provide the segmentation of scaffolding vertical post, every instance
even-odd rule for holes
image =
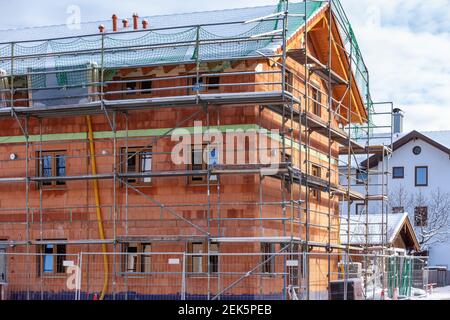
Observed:
[[[309,258],[309,243],[310,239],[309,228],[310,216],[309,189],[308,184],[309,162],[309,150],[310,136],[308,128],[308,121],[307,112],[309,109],[309,92],[308,81],[309,77],[308,58],[308,41],[307,10],[307,0],[303,0],[304,4],[304,13],[305,11],[304,20],[304,49],[305,53],[304,76],[304,88],[305,92],[304,96],[305,102],[304,114],[305,122],[304,126],[305,128],[305,172],[306,170],[305,181],[305,242],[304,249],[306,252],[305,259],[304,263],[305,263],[306,293],[306,300],[310,300],[310,281]],[[300,179],[302,179],[303,175],[302,173]],[[302,149],[302,145],[300,145],[300,149]],[[302,165],[303,163],[299,164]]]
[[[286,96],[286,91],[289,90],[288,85],[289,85],[286,80],[287,56],[287,45],[288,23],[289,4],[289,0],[285,0],[284,12],[283,19],[283,49],[282,84],[283,106],[282,133],[283,132],[282,140],[283,146],[283,162],[287,162],[286,145],[286,102],[284,101]],[[283,219],[282,223],[283,227],[283,236],[286,236],[286,192],[285,188],[286,184],[286,175],[283,175],[282,184],[282,205]],[[287,281],[288,281],[286,273],[286,261],[284,261],[284,272],[283,278],[284,284],[283,297],[286,301],[287,293]],[[284,254],[284,260],[286,260],[286,256]],[[291,189],[291,185],[289,188]]]
[[[211,267],[210,263],[211,237],[211,182],[210,184],[211,178],[211,173],[212,167],[210,163],[210,155],[211,151],[210,149],[211,145],[209,143],[206,148],[207,172],[207,228],[208,232],[207,239],[207,264],[206,262],[207,268],[207,273],[208,279],[207,279],[208,301],[211,297]],[[210,129],[210,113],[208,105],[205,105],[206,112],[207,130],[209,133]]]
[[[294,105],[291,101],[290,110],[290,141],[291,163],[289,169],[289,202],[290,212],[289,216],[290,228],[289,235],[290,233],[291,243],[290,250],[291,254],[289,258],[295,260],[299,261],[298,253],[297,242],[294,238],[295,223],[294,218],[295,209],[294,206],[294,194],[295,190],[294,185],[293,173],[295,165],[294,152],[294,138],[295,140],[294,131]],[[292,283],[292,290],[294,291],[297,286],[298,288],[298,276],[294,280],[290,271],[288,275],[290,286]],[[292,82],[293,89],[295,89],[294,81]],[[298,263],[297,268],[297,275],[298,273]],[[295,269],[295,267],[291,267],[289,268]]]
[[[328,177],[327,181],[328,201],[328,223],[327,230],[328,236],[327,243],[328,249],[327,264],[328,262],[327,271],[327,283],[328,299],[331,300],[331,258],[330,254],[331,250],[331,235],[332,221],[331,217],[332,213],[331,209],[332,203],[331,181],[332,169],[331,161],[332,153],[332,145],[333,143],[331,135],[332,121],[332,115],[331,117],[333,111],[332,106],[333,100],[332,77],[331,71],[332,69],[332,27],[332,8],[331,4],[332,0],[330,0],[329,6],[328,25],[328,59],[327,63],[328,67],[328,100],[327,104],[328,118],[328,165],[327,171]]]
[[[260,236],[263,237],[264,236],[263,215],[263,184],[264,176],[260,173],[258,177],[258,181],[259,201],[259,206],[258,204],[259,210],[259,216],[260,232]],[[261,127],[262,122],[261,117],[262,119],[262,113],[264,109],[264,107],[260,106],[259,109],[258,119],[259,121],[259,127]],[[258,138],[261,139],[261,137]],[[261,136],[261,131],[260,134]]]
[[[31,233],[30,230],[30,220],[29,213],[30,215],[29,200],[30,196],[29,195],[29,190],[30,192],[29,185],[29,145],[28,122],[28,117],[25,118],[24,132],[26,143],[26,161],[25,165],[26,175],[26,196],[25,194],[26,202],[26,209],[27,237],[26,235],[27,241],[27,256],[28,282],[27,295],[27,299],[30,300],[30,290],[29,286],[31,282],[31,275],[30,268],[31,264],[29,260],[30,256]]]
[[[77,285],[76,287],[77,291],[76,300],[81,300],[82,279],[83,257],[83,252],[80,252],[78,255],[79,268],[78,268],[76,280]]]
[[[42,183],[39,183],[39,235],[39,239],[43,241],[43,216],[44,212],[43,205],[43,192]],[[39,173],[41,173],[43,169],[43,160],[42,156],[43,152],[43,131],[42,120],[40,117],[39,122],[39,148],[37,161],[38,163],[38,167]],[[44,277],[40,277],[41,296],[42,296]]]
[[[25,162],[26,177],[25,182],[26,180],[26,193],[25,195],[26,201],[27,233],[27,242],[31,242],[30,222],[31,224],[30,213],[29,200],[30,196],[29,195],[30,191],[29,164],[29,151],[30,147],[29,145],[28,124],[28,118],[26,118],[25,121],[25,127],[26,153],[26,164]]]
[[[200,33],[201,27],[199,24],[196,28],[196,40],[195,47],[196,45],[195,52],[196,73],[196,81],[195,86],[194,86],[192,91],[196,92],[196,98],[197,104],[199,101],[199,93],[201,89],[200,72]]]
[[[129,146],[129,120],[128,113],[126,112],[124,113],[125,121],[125,147],[120,150],[120,159],[121,164],[124,160],[122,159],[126,159],[128,158]],[[129,224],[128,220],[129,212],[129,187],[128,183],[124,183],[125,185],[125,236],[127,237],[129,233]],[[128,165],[124,165],[125,172],[127,175],[128,171]],[[124,152],[126,154],[121,154],[123,153],[123,149],[125,149]],[[128,182],[127,178],[125,181]]]
[[[218,180],[219,180],[216,186],[217,198],[217,216],[218,218],[217,237],[221,237],[221,199],[220,195],[221,191],[220,184],[220,178],[218,175]],[[218,264],[217,285],[217,292],[221,292],[221,255],[219,255],[217,259],[218,259]],[[220,107],[216,107],[216,114],[217,120],[216,118],[217,127],[221,126],[220,125]],[[222,159],[224,159],[224,155],[222,151]],[[222,150],[224,150],[224,146],[222,143]],[[220,294],[217,299],[220,300]],[[220,246],[219,248],[219,253],[220,251]],[[220,160],[220,156],[219,154],[219,158]]]
[[[348,284],[349,273],[348,275],[349,267],[350,244],[351,216],[351,206],[352,202],[351,197],[351,183],[352,175],[351,171],[352,167],[351,165],[352,161],[352,143],[351,127],[352,119],[351,115],[352,111],[352,101],[351,97],[352,81],[352,70],[353,48],[353,43],[351,40],[350,43],[349,64],[348,73],[349,77],[348,82],[348,93],[350,96],[349,100],[349,104],[347,113],[348,137],[347,145],[348,149],[347,178],[347,220],[347,240],[346,255],[344,283],[344,300],[347,300]],[[350,32],[347,29],[346,32]],[[349,34],[346,35],[349,36]]]
[[[105,66],[104,68],[105,62],[105,36],[102,32],[101,37],[101,57],[100,76],[100,99],[102,107],[103,109],[104,105],[104,89],[105,81],[104,76]]]
[[[15,64],[14,66],[15,60],[15,42],[11,42],[11,67],[10,71],[11,75],[10,96],[10,105],[12,113],[14,113],[14,92],[15,90],[14,85],[14,81],[15,75],[14,77],[14,72]]]
[[[129,191],[129,181],[126,177],[121,183],[124,183],[125,187],[125,236],[128,240],[129,230],[129,196],[130,198]],[[125,115],[125,154],[122,154],[123,147],[120,152],[120,163],[124,162],[122,161],[128,161],[129,147],[129,121],[128,112],[126,112]],[[128,277],[129,276],[125,275],[124,280],[126,291],[125,299],[128,300]],[[125,162],[124,169],[125,167],[125,173],[128,173],[128,167],[127,162]]]
[[[183,262],[182,265],[182,273],[181,290],[181,300],[186,300],[186,252],[183,252],[182,255]]]
[[[393,139],[394,131],[393,125],[394,121],[393,116],[394,118],[394,105],[391,101],[390,103],[390,112],[391,124],[390,145],[390,149],[389,154],[386,155],[386,161],[385,174],[383,175],[386,180],[386,188],[385,192],[387,196],[387,202],[382,204],[384,205],[383,206],[386,210],[386,241],[388,238],[388,231],[389,215],[388,217],[389,209],[389,183],[391,175],[390,172],[390,167],[389,163],[392,156],[392,152],[394,151],[394,143]]]
[[[113,113],[113,168],[114,172],[113,183],[113,206],[111,218],[113,219],[113,250],[115,254],[117,251],[117,223],[116,219],[117,213],[117,193],[118,181],[117,158],[117,114],[115,110]],[[114,253],[113,262],[113,297],[115,300],[116,289],[116,285],[117,265],[116,256]]]
[[[364,291],[366,298],[368,293],[367,289],[368,269],[369,268],[367,255],[368,253],[370,232],[369,227],[369,206],[370,184],[370,168],[369,164],[370,160],[370,135],[371,125],[370,121],[371,117],[371,112],[369,103],[369,95],[366,98],[366,104],[368,111],[367,127],[366,140],[366,167],[361,169],[365,171],[365,173],[363,176],[364,180],[365,196],[364,204],[365,212],[365,248],[364,252],[365,254],[364,263],[365,267],[364,280]],[[367,89],[369,85],[367,82]]]
[[[289,4],[289,0],[282,0],[284,4],[283,16],[283,20],[282,37],[283,38],[282,43],[283,50],[282,51],[282,75],[281,73],[282,78],[281,80],[282,86],[281,91],[282,89],[282,95],[283,101],[285,97],[286,83],[286,71],[287,49],[287,36],[288,20]]]
[[[281,133],[281,141],[282,145],[281,150],[281,160],[283,163],[287,163],[286,142],[286,106],[283,101],[282,110],[282,115],[281,126],[282,124]],[[281,187],[281,207],[283,220],[282,221],[283,231],[283,236],[286,236],[286,226],[285,222],[286,212],[285,200],[286,198],[286,174],[282,174],[282,178],[280,179]],[[286,274],[287,273],[283,272],[283,296],[286,301]],[[284,85],[283,92],[287,89]],[[283,66],[286,62],[284,61]]]
[[[41,172],[43,167],[43,161],[42,157],[43,149],[43,132],[42,119],[39,119],[39,143],[38,160],[39,172]],[[42,185],[43,184],[39,183],[39,217],[40,235],[40,239],[43,240],[43,190]]]
[[[302,176],[302,158],[303,160],[302,151],[303,147],[302,130],[302,117],[303,113],[302,109],[301,97],[300,98],[299,97],[300,103],[296,106],[298,106],[298,170],[297,175],[299,180],[298,185],[298,198],[296,199],[296,203],[298,215],[297,217],[298,223],[298,233],[297,235],[301,245],[303,241],[303,225],[302,221],[303,217],[302,210],[303,203],[302,198],[302,182],[301,184]],[[300,282],[301,292],[303,293],[304,277],[305,274],[304,269],[304,264],[306,260],[303,253],[304,251],[302,247],[303,246],[299,246],[298,251],[298,255],[302,254],[302,264],[297,267],[301,272]],[[302,100],[306,102],[306,90]],[[299,89],[298,95],[301,96],[301,93]],[[303,295],[302,293],[302,299]]]

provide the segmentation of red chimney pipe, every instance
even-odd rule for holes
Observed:
[[[148,25],[149,23],[147,19],[143,19],[145,20],[142,20],[142,27],[143,29],[147,29],[148,27]]]
[[[118,18],[116,14],[113,14],[112,16],[112,20],[113,32],[117,32],[117,22]]]
[[[127,19],[124,19],[122,20],[123,28],[128,28],[128,20]]]
[[[138,19],[139,17],[137,13],[134,13],[133,16],[133,29],[136,30],[138,29]]]
[[[104,25],[100,24],[98,27],[100,33],[104,33],[105,29]]]

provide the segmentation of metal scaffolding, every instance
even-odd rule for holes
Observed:
[[[15,208],[0,208],[0,217],[16,217],[7,223],[25,225],[26,239],[10,239],[3,243],[10,246],[24,246],[29,254],[35,245],[56,244],[78,245],[88,252],[100,245],[109,245],[108,259],[115,275],[122,262],[113,253],[121,253],[120,244],[134,242],[205,242],[207,258],[205,298],[218,299],[240,281],[222,284],[220,273],[211,275],[211,244],[278,243],[284,262],[284,298],[288,298],[292,290],[304,299],[313,299],[310,254],[327,258],[327,289],[336,277],[335,264],[342,260],[347,268],[355,251],[368,258],[370,253],[369,202],[379,202],[383,219],[381,228],[382,254],[388,254],[388,161],[392,151],[392,104],[389,111],[377,113],[370,94],[368,73],[349,22],[339,2],[335,0],[319,1],[304,0],[291,9],[290,1],[281,1],[275,14],[246,21],[117,32],[56,39],[43,39],[0,44],[1,59],[11,68],[1,73],[0,83],[7,83],[1,88],[0,121],[10,125],[12,118],[22,133],[22,139],[14,137],[25,149],[17,157],[23,164],[23,174],[10,174],[4,169],[0,185],[24,185],[25,205]],[[167,166],[167,160],[171,152],[151,150],[158,141],[166,139],[177,129],[189,126],[195,119],[206,122],[204,129],[224,129],[223,113],[238,106],[244,110],[258,107],[255,126],[264,131],[268,116],[279,121],[279,161],[276,172],[267,171],[267,166],[257,163],[242,165],[208,165],[200,169]],[[93,133],[94,140],[103,139],[111,147],[100,152],[67,155],[67,162],[77,160],[84,164],[81,171],[62,175],[33,173],[32,166],[43,167],[45,146],[64,142],[79,149],[81,144],[88,145],[89,135],[83,132],[60,136],[51,129],[51,121],[82,116],[103,116],[108,128]],[[113,202],[94,205],[86,192],[85,206],[50,205],[44,185],[73,182],[89,191],[94,181],[111,190]],[[144,179],[149,181],[168,180],[178,177],[200,177],[203,200],[191,202],[187,199],[160,200],[145,187],[135,183]],[[65,240],[45,240],[47,219],[71,224],[77,221],[98,222],[93,217],[96,210],[100,211],[107,229],[106,237]],[[130,232],[130,223],[146,223],[145,219],[132,219],[133,214],[147,210],[161,211],[161,218],[147,221],[164,224],[164,219],[184,223],[189,229],[178,234],[143,235]],[[129,127],[139,114],[155,110],[177,110],[176,125],[170,128],[148,127],[142,135]],[[256,177],[256,200],[230,200],[220,180],[224,177],[239,177],[245,175]],[[132,63],[126,56],[122,64],[112,58],[125,52],[162,54],[168,50],[192,52],[192,59],[186,61],[182,58],[175,62],[139,59]],[[323,26],[328,34],[325,59],[319,60],[309,49],[313,24],[319,13],[324,13]],[[366,205],[365,242],[357,246],[351,244],[353,216],[351,209],[353,201],[361,201]],[[224,27],[246,25],[274,25],[273,30],[261,27],[250,33],[224,37],[203,37],[205,27]],[[167,34],[173,31],[191,37],[138,43],[125,42],[113,48],[108,43],[134,33],[143,38],[152,33]],[[128,172],[127,160],[143,152],[150,154],[158,169],[144,172]],[[167,76],[128,79],[114,77],[122,70],[145,70],[149,73],[161,67]],[[239,222],[259,226],[253,235],[228,236],[226,231]],[[347,57],[347,79],[334,70],[333,50]],[[375,154],[384,158],[381,169],[362,168],[360,163]],[[291,24],[300,26],[303,42],[300,47],[290,46]],[[362,97],[368,115],[363,116],[354,110],[352,96],[356,91]],[[245,208],[258,211],[259,216],[227,216],[226,209]],[[229,54],[213,56],[204,52],[214,46],[225,48],[236,46]],[[286,253],[304,257],[294,274],[287,264],[289,257]],[[389,143],[380,143],[374,132],[381,128],[390,129]],[[192,219],[182,212],[189,208],[202,212],[203,221]],[[261,43],[278,43],[280,48],[270,53],[259,47]],[[268,195],[267,186],[274,181],[280,185],[279,195]],[[236,57],[239,46],[252,46],[252,51],[244,57]],[[373,189],[371,177],[382,176],[382,186]],[[44,69],[47,60],[65,62],[60,66]],[[34,84],[55,75],[58,84]],[[81,63],[80,57],[96,57],[97,63]],[[313,80],[316,76],[323,80],[326,89],[318,88]],[[269,70],[255,69],[258,60],[267,63]],[[375,124],[377,115],[390,118],[382,125]],[[81,74],[88,80],[81,83],[70,79]],[[98,173],[88,172],[97,157]],[[275,225],[278,234],[267,232],[266,225]],[[326,205],[316,206],[321,194],[325,195]],[[44,44],[56,49],[51,52],[38,50]],[[183,64],[188,72],[170,73]],[[87,49],[78,49],[77,44],[90,41]],[[248,270],[248,277],[267,260]],[[17,160],[1,160],[3,168]],[[336,205],[339,201],[346,212],[337,212]],[[364,192],[355,192],[354,184],[364,187]],[[313,143],[320,140],[326,145],[322,149]],[[347,235],[341,235],[343,224],[347,224]],[[226,63],[228,72],[217,68]],[[34,237],[37,226],[40,236],[37,241]],[[147,88],[141,84],[150,80],[152,84]],[[114,281],[108,290],[115,294]],[[345,93],[337,98],[336,88]],[[343,273],[346,280],[350,271],[346,268]],[[38,201],[29,197],[38,192]],[[74,66],[66,62],[71,59],[77,62]],[[208,80],[221,79],[219,85]],[[301,66],[302,72],[294,68],[294,64]],[[347,299],[347,282],[343,296]],[[34,66],[22,67],[27,61]],[[355,125],[355,118],[364,122]],[[5,137],[5,142],[14,140],[10,137]],[[317,164],[317,157],[325,159]]]

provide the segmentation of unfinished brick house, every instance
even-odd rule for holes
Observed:
[[[165,16],[137,17],[121,21],[114,15],[110,21],[82,24],[80,30],[59,26],[2,32],[0,48],[1,89],[0,130],[0,249],[9,254],[1,261],[3,297],[9,299],[195,299],[251,299],[328,298],[329,282],[338,277],[339,253],[350,249],[340,243],[339,202],[366,198],[338,184],[338,159],[340,154],[368,153],[366,146],[351,139],[349,127],[367,124],[370,98],[367,72],[349,24],[338,1],[307,1],[294,3],[282,2],[271,6]],[[68,268],[80,266],[79,286],[67,286]],[[172,156],[182,139],[184,143],[183,156],[192,161],[176,165]],[[200,139],[209,130],[218,131],[224,140]],[[261,155],[269,156],[271,163],[263,163]],[[257,144],[252,144],[250,135],[255,133]]]

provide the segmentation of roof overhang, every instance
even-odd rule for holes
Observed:
[[[425,135],[415,130],[413,131],[394,142],[392,151],[394,151],[400,148],[408,143],[413,140],[421,140],[427,143],[445,153],[450,156],[450,149]],[[383,160],[383,155],[374,155],[369,158],[369,168],[372,168],[378,165],[379,162]],[[367,159],[360,164],[364,167],[367,167]]]
[[[396,237],[402,236],[403,232],[405,236],[402,238],[408,240],[409,248],[416,252],[418,252],[421,250],[421,246],[418,239],[410,220],[408,214],[406,214],[406,217],[399,229],[398,229]],[[393,238],[391,243],[395,243],[394,242],[396,238]]]
[[[357,216],[362,218],[360,223],[353,223],[350,227],[350,234],[357,232],[358,235],[356,239],[350,240],[350,244],[354,246],[364,246],[367,244],[371,247],[375,247],[385,245],[391,247],[395,246],[396,240],[401,238],[406,247],[397,249],[405,249],[417,252],[419,252],[421,247],[416,234],[409,218],[408,212],[401,214],[387,214],[370,215],[369,227],[370,231],[369,239],[366,241],[366,237],[360,234],[361,228],[364,229],[366,219],[365,216]],[[377,232],[381,232],[382,227],[373,229],[375,225],[381,225],[383,222],[388,224],[388,238],[385,244],[380,242],[381,235]],[[341,224],[341,232],[345,233],[347,228],[346,224]],[[395,224],[391,223],[396,220]],[[387,221],[391,221],[390,225]],[[345,236],[343,241],[345,244]]]
[[[368,112],[364,102],[364,97],[362,97],[361,91],[357,84],[355,76],[351,68],[351,62],[349,57],[344,50],[345,45],[337,26],[336,17],[332,10],[331,19],[331,28],[333,41],[332,42],[332,69],[342,78],[350,84],[350,88],[349,92],[343,87],[340,89],[334,88],[332,92],[336,95],[340,95],[337,100],[349,101],[346,104],[351,106],[352,113],[350,122],[362,124],[368,120]],[[328,51],[330,21],[330,4],[325,4],[311,16],[305,25],[303,25],[296,30],[287,41],[287,50],[292,49],[299,43],[298,39],[303,37],[306,27],[308,32],[312,31],[318,35],[323,39],[327,39],[325,45]],[[282,47],[279,47],[277,54],[281,54]],[[343,95],[346,99],[341,99]]]

